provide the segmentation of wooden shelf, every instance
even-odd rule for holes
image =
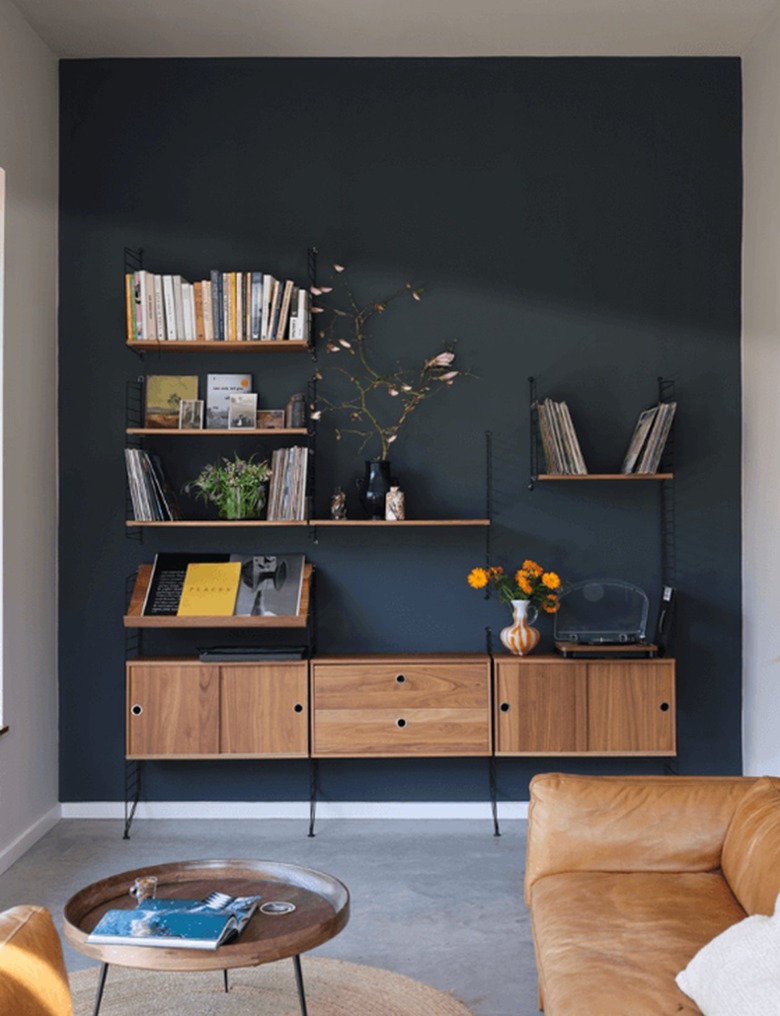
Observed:
[[[272,521],[251,519],[231,520],[216,519],[218,520],[187,520],[165,521],[161,520],[147,521],[126,520],[126,526],[131,527],[203,528],[218,527],[277,527],[308,526],[308,522],[301,520],[296,521],[292,520]]]
[[[674,473],[634,474],[597,474],[540,474],[535,478],[537,482],[546,481],[648,481],[670,480],[674,479]]]
[[[197,616],[147,616],[142,614],[143,607],[152,573],[153,564],[143,564],[139,566],[127,613],[123,619],[125,628],[305,628],[307,624],[309,607],[313,566],[307,563],[304,567],[304,573],[299,614],[292,616],[219,616],[215,617]]]
[[[222,353],[249,352],[267,353],[272,352],[309,352],[311,348],[308,342],[300,340],[264,341],[197,341],[175,340],[164,341],[150,340],[126,340],[126,346],[140,352],[149,351],[164,352],[218,352]]]
[[[248,429],[206,428],[197,429],[159,428],[126,428],[126,435],[153,436],[223,436],[228,435],[232,437],[239,436],[261,436],[265,437],[308,436],[308,431],[304,428],[262,428]]]
[[[492,525],[490,519],[409,519],[401,521],[358,519],[354,520],[313,519],[308,521],[298,520],[269,521],[265,520],[218,520],[139,521],[127,519],[126,527],[160,527],[197,528],[220,527],[292,527],[296,526],[387,527],[399,528],[410,527],[484,527]]]
[[[312,519],[309,525],[318,526],[340,526],[344,527],[365,526],[384,526],[396,528],[411,527],[454,527],[475,526],[482,527],[491,525],[491,521],[487,519],[408,519],[399,521],[360,519],[355,520],[351,519],[338,520],[330,519]]]

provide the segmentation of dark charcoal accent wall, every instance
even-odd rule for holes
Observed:
[[[495,442],[495,559],[512,568],[530,555],[572,580],[596,576],[624,578],[646,588],[655,605],[660,591],[658,489],[653,485],[547,485],[528,491],[527,376],[536,375],[541,394],[568,400],[591,470],[618,469],[638,412],[655,401],[658,375],[676,378],[679,408],[676,426],[679,612],[678,681],[680,770],[685,773],[739,773],[740,762],[740,66],[732,59],[446,59],[438,60],[143,60],[64,61],[61,72],[61,311],[60,315],[61,539],[60,582],[61,795],[65,801],[121,799],[123,791],[125,577],[158,549],[305,551],[319,568],[319,651],[481,651],[486,624],[498,631],[509,612],[466,587],[467,570],[484,560],[484,533],[468,530],[322,531],[316,545],[302,532],[148,533],[143,544],[125,539],[124,394],[126,380],[145,372],[253,370],[263,405],[281,406],[312,372],[306,357],[147,357],[143,363],[124,347],[123,247],[142,246],[148,269],[200,278],[211,268],[257,268],[304,279],[306,246],[353,267],[358,293],[373,298],[407,278],[426,287],[423,303],[394,307],[381,319],[373,337],[389,356],[421,360],[457,338],[459,362],[477,374],[422,408],[393,450],[411,514],[482,515],[484,508],[484,438],[489,427]],[[481,799],[488,793],[485,760],[325,761],[321,767],[323,795],[333,799]],[[290,799],[308,793],[305,762],[149,764],[146,793],[150,799]],[[523,799],[532,773],[550,768],[605,773],[663,771],[660,760],[500,760],[500,797]],[[336,482],[353,491],[364,456],[327,421],[320,430],[317,470],[320,511]],[[182,482],[217,451],[206,444],[189,446],[176,480]],[[223,638],[211,633],[172,636],[163,648],[186,649]],[[552,625],[547,617],[541,625],[549,647]]]

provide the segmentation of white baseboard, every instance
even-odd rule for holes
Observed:
[[[316,808],[316,821],[332,819],[455,820],[492,820],[489,802],[340,802],[318,801]],[[140,802],[135,814],[136,819],[309,819],[309,801],[279,802],[169,802]],[[66,819],[124,819],[124,806],[123,802],[66,802],[61,805],[61,818]],[[527,818],[528,802],[500,802],[499,817],[501,821]]]
[[[60,805],[56,805],[42,816],[7,846],[0,851],[0,873],[4,872],[24,854],[43,836],[56,825],[62,816],[62,809]]]

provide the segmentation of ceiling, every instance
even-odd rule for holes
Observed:
[[[207,57],[564,56],[741,55],[780,4],[780,0],[12,0],[30,24],[56,54],[66,58],[131,57]]]

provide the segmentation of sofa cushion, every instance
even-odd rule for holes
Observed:
[[[756,781],[740,777],[689,777],[679,776],[595,777],[553,773],[535,775],[530,784],[529,828],[525,886],[527,903],[531,886],[537,878],[565,871],[706,871],[720,868],[722,843],[736,806]]]
[[[678,986],[692,998],[707,1016],[733,1016],[738,1013],[753,1016],[777,1016],[780,997],[780,896],[778,896],[773,916],[756,915],[750,916],[732,926],[703,947],[677,977]]]
[[[72,1016],[71,996],[59,937],[48,910],[40,906],[25,905],[15,907],[0,914],[0,1013],[18,1016]]]
[[[537,881],[531,889],[531,912],[545,1016],[650,1016],[698,1013],[698,1008],[678,989],[674,978],[703,945],[746,916],[719,872],[689,873],[623,873],[576,872],[548,876]]]
[[[748,914],[771,915],[780,887],[780,788],[776,782],[764,776],[757,781],[736,808],[723,845],[722,866],[724,874],[735,895]]]

